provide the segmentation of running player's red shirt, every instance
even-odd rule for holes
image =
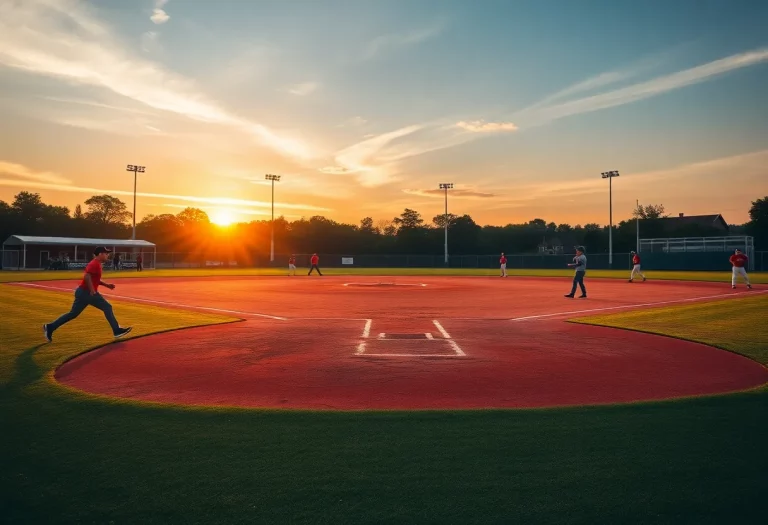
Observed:
[[[100,281],[101,283],[102,271],[102,263],[97,259],[95,258],[89,262],[85,268],[83,279],[79,287],[85,290],[90,290],[85,280],[85,275],[90,274],[94,289],[96,292],[98,289]]]
[[[735,254],[731,256],[729,260],[732,265],[739,268],[744,267],[748,259],[746,255],[739,253],[741,254]]]
[[[289,260],[289,264],[291,265],[295,265],[295,257],[290,257]]]
[[[311,258],[311,264],[313,265],[317,265],[319,261],[319,257],[317,255],[313,255]]]
[[[501,256],[500,260],[500,264],[506,264],[507,262],[507,258],[505,256]]]
[[[639,256],[640,255],[634,254],[632,260],[633,264],[635,265],[639,265],[641,261],[641,260]]]

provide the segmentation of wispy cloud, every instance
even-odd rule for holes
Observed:
[[[194,120],[227,126],[255,137],[259,142],[289,157],[303,159],[312,158],[316,154],[309,145],[298,139],[274,132],[263,124],[247,120],[223,109],[209,99],[188,79],[164,69],[162,65],[129,55],[124,46],[114,39],[112,29],[92,15],[87,5],[63,0],[25,0],[25,2],[0,3],[0,65],[34,74],[57,78],[78,84],[101,87],[154,108],[184,116]]]
[[[162,7],[166,4],[168,0],[155,0],[155,6],[149,20],[158,25],[166,23],[170,18],[170,17]]]
[[[309,82],[305,82],[294,85],[288,89],[288,92],[294,95],[299,96],[305,96],[309,95],[314,92],[319,88],[319,83],[311,81]]]
[[[471,122],[462,121],[458,122],[456,126],[472,133],[488,133],[512,131],[518,130],[518,128],[513,122],[486,122],[482,120],[469,121]]]
[[[498,195],[494,193],[480,191],[470,187],[460,187],[449,190],[450,198],[483,199],[497,197]],[[404,189],[403,192],[410,195],[437,198],[444,198],[444,190],[440,189]]]
[[[271,207],[271,202],[242,199],[238,199],[219,197],[201,197],[197,196],[138,192],[137,195],[144,198],[174,200],[199,204],[203,204],[227,206],[241,206],[267,209]],[[0,186],[21,187],[65,192],[95,194],[107,194],[119,196],[134,196],[132,191],[86,187],[64,184],[8,179],[0,179]],[[315,211],[330,211],[330,209],[306,204],[275,202],[275,208]]]
[[[8,162],[0,161],[0,175],[17,177],[25,180],[17,181],[21,187],[31,181],[35,181],[43,183],[62,184],[70,184],[70,180],[56,173],[45,171],[35,171],[25,166],[18,164]]]
[[[327,174],[338,175],[343,175],[348,174],[352,171],[347,168],[339,166],[328,166],[317,169],[321,172]]]
[[[369,121],[359,116],[355,116],[344,121],[340,123],[337,127],[358,127],[364,125]]]
[[[383,54],[394,51],[421,43],[440,35],[446,27],[446,20],[438,20],[429,26],[405,33],[396,33],[381,35],[374,38],[363,48],[362,59],[368,60]]]
[[[627,104],[705,81],[732,71],[756,65],[768,61],[768,47],[733,55],[698,66],[630,85],[625,87],[602,93],[542,107],[540,102],[513,115],[513,120],[524,126],[537,125],[573,115],[582,114]],[[600,81],[600,77],[582,82],[560,92],[559,98],[563,98],[563,94],[579,92],[601,86],[614,81],[619,77],[610,73]]]

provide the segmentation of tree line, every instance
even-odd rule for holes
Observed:
[[[444,251],[444,225],[448,222],[450,255],[468,255],[507,253],[536,253],[561,247],[568,253],[574,245],[584,245],[592,253],[603,253],[608,251],[608,227],[595,223],[580,225],[559,224],[538,218],[522,223],[501,226],[479,225],[468,215],[437,215],[428,222],[417,210],[406,208],[398,217],[376,221],[366,216],[357,224],[341,223],[322,216],[314,216],[293,221],[281,217],[274,219],[275,251],[279,254],[333,253],[340,254],[438,254]],[[111,195],[94,195],[71,211],[66,207],[46,204],[38,193],[21,191],[10,204],[0,200],[0,234],[3,240],[12,235],[62,236],[122,239],[131,238],[131,214],[123,201]],[[246,254],[251,260],[269,255],[271,221],[263,220],[220,227],[211,223],[205,211],[190,207],[177,214],[147,215],[137,225],[137,238],[156,243],[158,252],[174,252],[190,254],[215,254],[237,259]],[[631,215],[613,226],[613,249],[615,253],[628,252],[636,247],[636,219],[640,219],[641,237],[685,237],[723,235],[717,228],[698,225],[681,226],[672,232],[662,219],[668,217],[662,205],[637,206]],[[768,196],[753,202],[749,211],[750,221],[743,225],[731,225],[731,234],[754,235],[757,249],[768,249]]]

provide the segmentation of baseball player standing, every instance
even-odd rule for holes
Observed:
[[[640,275],[644,283],[646,280],[646,276],[642,273],[641,268],[641,260],[639,256],[635,251],[631,251],[633,268],[630,276],[629,283],[633,282],[633,280],[636,274]]]
[[[113,306],[97,291],[100,285],[112,289],[116,288],[114,284],[108,284],[101,281],[102,273],[102,264],[107,262],[110,251],[104,247],[95,248],[93,259],[87,264],[82,282],[75,291],[73,304],[70,311],[64,314],[51,323],[42,325],[46,341],[51,342],[54,331],[64,324],[78,317],[88,306],[92,306],[102,311],[112,329],[115,338],[123,337],[131,331],[131,327],[120,327],[113,313]]]
[[[578,298],[587,298],[587,294],[584,282],[583,283],[586,270],[587,259],[584,253],[584,246],[576,246],[576,255],[573,260],[573,263],[569,263],[568,266],[575,268],[575,276],[574,274],[572,289],[570,293],[564,296],[572,299],[574,296],[578,285],[580,287],[582,294]]]
[[[500,263],[501,277],[507,277],[506,267],[507,263],[507,259],[504,254],[502,251],[500,259]]]
[[[742,277],[746,283],[748,289],[752,289],[745,267],[748,261],[748,257],[737,248],[729,260],[732,265],[732,288],[735,289],[738,275]]]
[[[295,277],[296,269],[296,262],[295,255],[291,255],[288,262],[289,264],[289,275],[294,275]]]
[[[311,267],[308,273],[308,276],[312,274],[313,270],[317,270],[317,273],[321,276],[323,275],[320,270],[318,265],[319,263],[319,258],[318,256],[315,252],[311,257],[310,261],[311,265]]]

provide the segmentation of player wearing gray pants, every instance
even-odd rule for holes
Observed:
[[[579,298],[586,298],[587,294],[584,282],[584,278],[586,270],[587,259],[584,253],[584,246],[576,246],[576,255],[573,260],[574,262],[567,265],[575,268],[575,276],[574,274],[572,289],[570,293],[565,295],[565,297],[572,298],[574,297],[577,287],[580,287],[582,294]]]

